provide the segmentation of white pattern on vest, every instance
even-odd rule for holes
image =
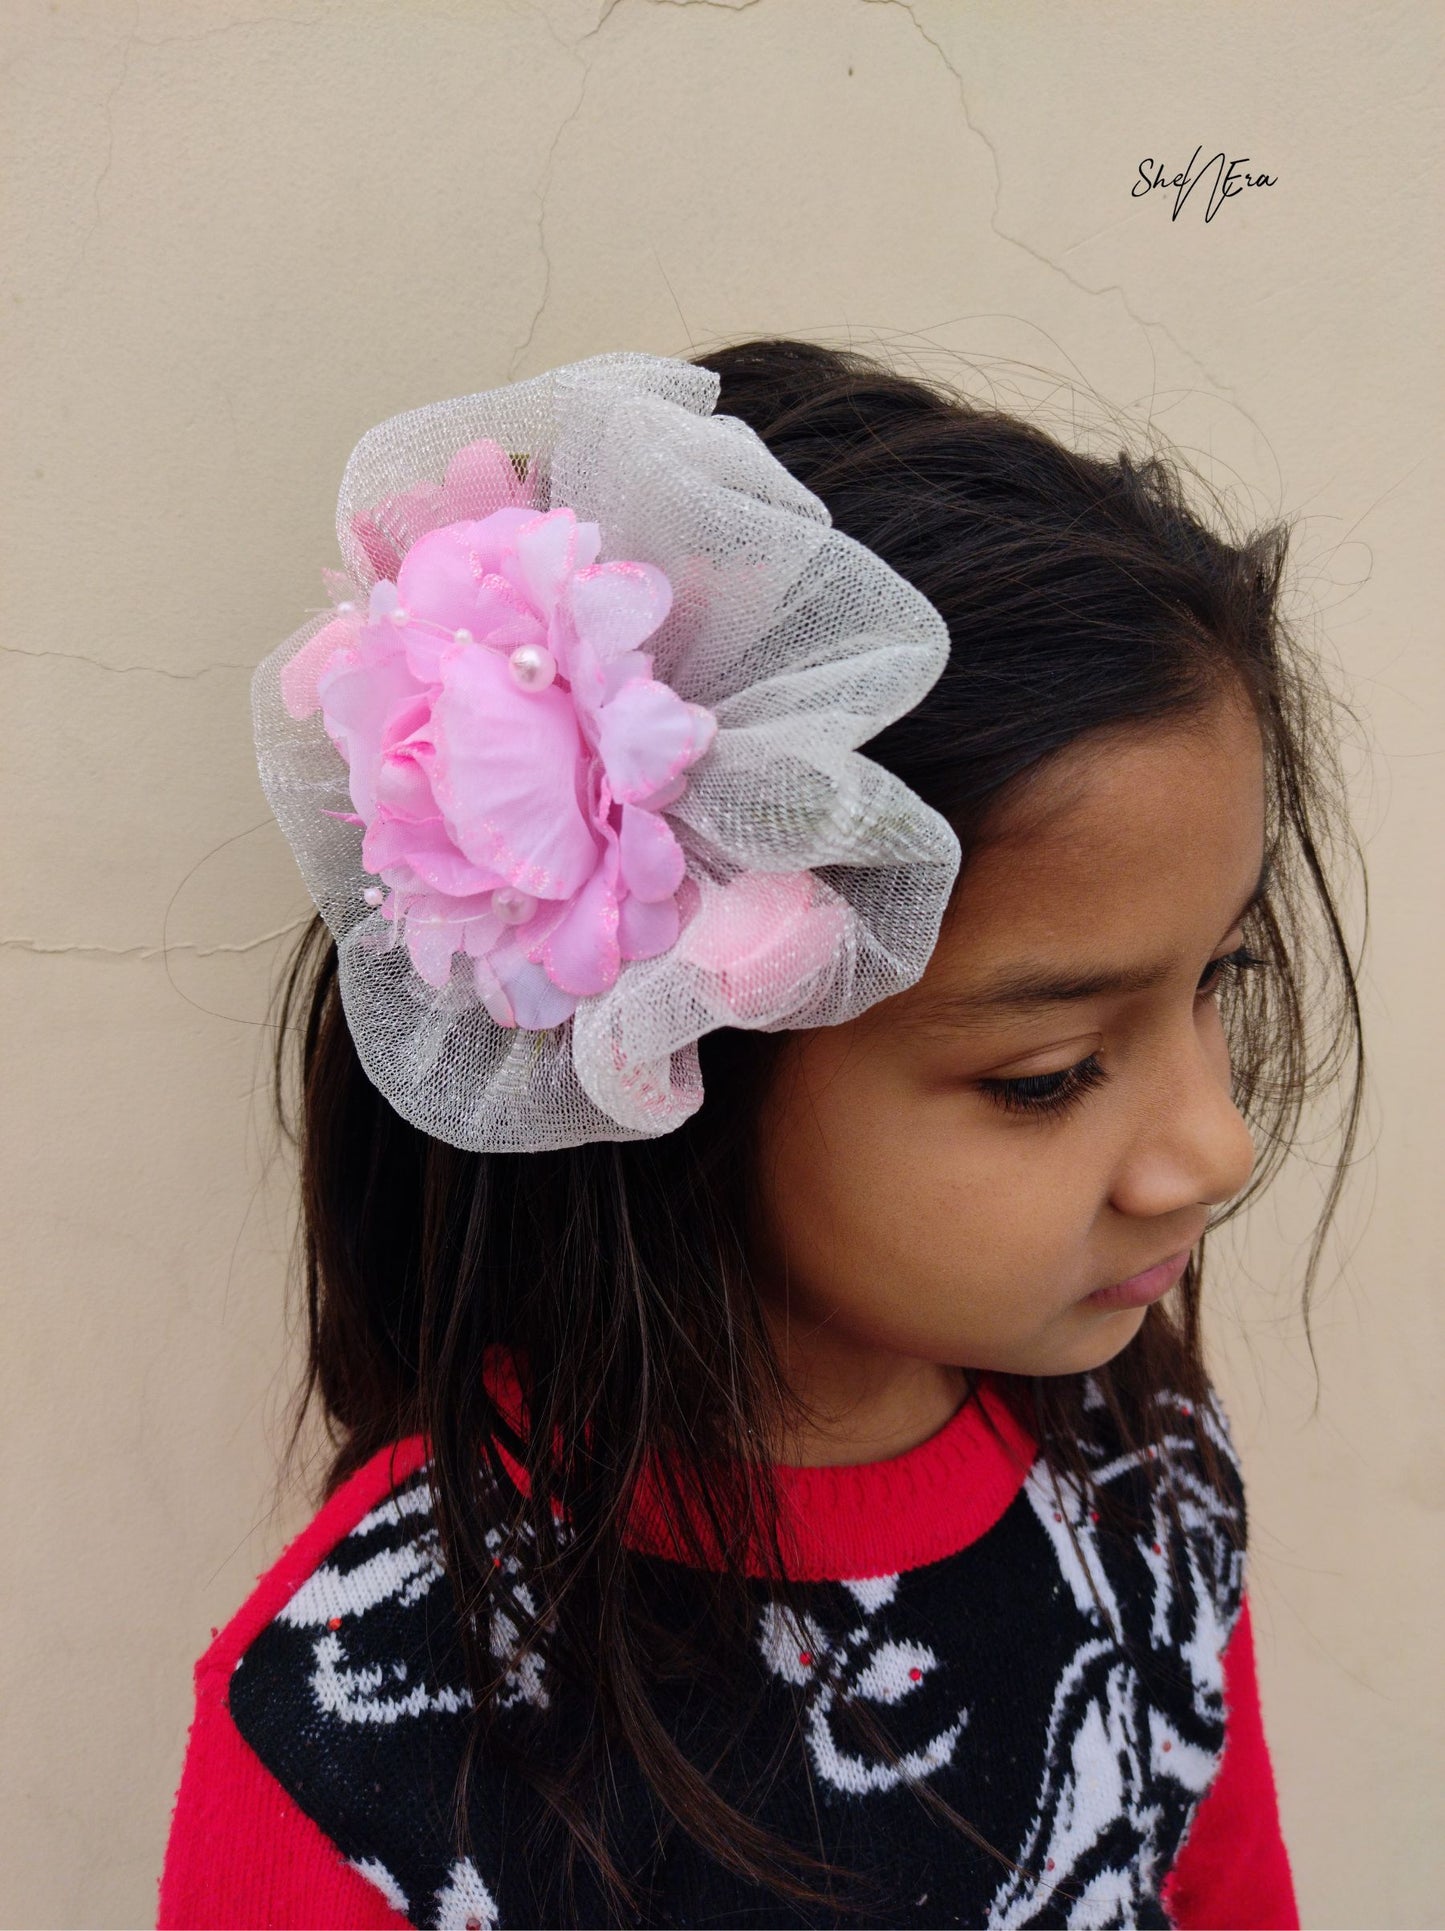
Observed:
[[[769,1602],[760,1614],[759,1646],[765,1664],[775,1675],[804,1688],[805,1734],[816,1772],[838,1788],[858,1795],[921,1779],[948,1762],[967,1721],[967,1710],[957,1710],[956,1719],[920,1749],[907,1753],[895,1765],[867,1760],[844,1750],[834,1733],[830,1716],[840,1695],[859,1696],[874,1702],[895,1704],[916,1691],[940,1659],[927,1644],[880,1639],[872,1620],[896,1595],[899,1576],[886,1576],[845,1582],[864,1612],[864,1621],[843,1635],[831,1633],[814,1616],[805,1614],[801,1631],[780,1604]]]

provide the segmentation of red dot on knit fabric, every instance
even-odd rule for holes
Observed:
[[[1049,1857],[1046,1861],[1046,1868],[1050,1870],[1055,1869],[1055,1860]]]
[[[1171,1750],[1172,1746],[1172,1742],[1168,1739],[1164,1739],[1162,1743],[1162,1748],[1165,1752]]]
[[[813,1657],[811,1652],[805,1651],[799,1652],[799,1663],[805,1667],[810,1667],[813,1662]]]
[[[1090,1510],[1090,1520],[1096,1524],[1101,1519],[1098,1510]]]
[[[465,1931],[482,1931],[481,1920],[474,1916],[470,1916],[465,1921]]]
[[[1186,1403],[1182,1405],[1182,1412],[1187,1417],[1192,1417],[1193,1410],[1190,1404]]]
[[[327,1627],[332,1630],[338,1629],[341,1625],[342,1619],[340,1616],[332,1616],[328,1621]]]
[[[1160,1544],[1157,1541],[1152,1544],[1152,1549],[1155,1554],[1158,1554],[1162,1552]]]
[[[909,1674],[912,1681],[920,1681],[923,1673],[919,1667],[915,1666],[910,1668]]]
[[[1057,1522],[1062,1522],[1063,1517],[1060,1511],[1053,1511],[1053,1519]]]
[[[493,1554],[493,1566],[501,1566],[501,1556]]]

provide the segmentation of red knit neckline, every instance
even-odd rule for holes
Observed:
[[[950,1556],[980,1538],[1000,1519],[1018,1492],[1034,1459],[1036,1443],[1012,1412],[991,1376],[983,1375],[975,1398],[964,1403],[938,1432],[900,1455],[862,1464],[810,1466],[774,1465],[783,1511],[780,1537],[788,1573],[799,1581],[857,1578],[899,1573]],[[624,1540],[640,1552],[677,1561],[688,1560],[670,1535],[660,1503],[656,1464],[645,1467]],[[486,1384],[514,1428],[521,1429],[521,1391],[510,1351],[495,1345],[487,1350],[484,1366]],[[504,1463],[523,1494],[529,1491],[525,1472],[499,1443]],[[754,1548],[745,1565],[753,1576],[768,1572],[762,1549]],[[714,1567],[721,1566],[708,1526],[695,1516]]]

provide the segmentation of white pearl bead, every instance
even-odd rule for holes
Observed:
[[[537,899],[513,886],[502,886],[493,891],[490,903],[492,911],[505,925],[520,925],[530,919],[536,911]]]
[[[356,606],[353,601],[347,600],[339,603],[336,607],[337,615],[343,618],[349,618],[355,615]]]
[[[410,613],[404,606],[398,605],[391,612],[390,620],[395,626],[402,627],[410,621]]]
[[[467,627],[457,628],[453,633],[453,641],[460,645],[469,645],[474,641],[473,634]]]
[[[374,907],[379,907],[382,903],[385,895],[382,888],[374,886],[366,889],[363,894],[364,899],[367,904]]]
[[[530,643],[518,646],[509,656],[509,667],[513,678],[520,688],[529,691],[539,691],[548,687],[556,677],[557,665],[555,657],[545,646]]]

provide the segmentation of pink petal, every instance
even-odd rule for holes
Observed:
[[[468,518],[481,518],[500,507],[531,504],[530,478],[520,479],[507,451],[493,439],[481,438],[459,448],[449,462],[442,487],[443,505],[447,522]]]
[[[506,564],[512,555],[513,542],[520,532],[536,522],[544,513],[539,507],[525,504],[517,504],[492,512],[473,525],[473,538],[482,570],[486,574],[506,574]]]
[[[367,620],[372,626],[391,619],[401,602],[395,582],[387,579],[379,579],[372,587],[368,600]]]
[[[514,534],[510,554],[505,556],[500,567],[505,575],[526,595],[533,609],[544,621],[548,620],[573,569],[591,562],[600,543],[600,532],[596,524],[579,524],[571,507],[561,506],[537,517]]]
[[[548,642],[548,632],[535,616],[527,613],[510,613],[497,619],[485,632],[474,632],[478,642],[493,650],[508,655],[522,644],[539,644],[545,647]]]
[[[473,916],[467,917],[463,924],[463,947],[475,959],[479,959],[490,952],[507,934],[510,929],[488,908]]]
[[[543,947],[543,964],[554,983],[582,998],[604,991],[615,981],[620,963],[618,940],[619,909],[613,885],[608,876],[609,867],[600,863]]]
[[[378,580],[394,579],[400,566],[402,551],[392,537],[380,529],[370,516],[364,513],[356,513],[351,519],[350,527]]]
[[[320,573],[328,596],[334,604],[346,600],[359,603],[366,601],[365,585],[358,583],[345,573],[324,566]]]
[[[393,894],[399,914],[407,916],[415,912],[418,917],[435,922],[439,920],[456,922],[461,935],[458,944],[474,950],[474,936],[479,933],[489,947],[505,929],[491,910],[491,890],[454,896],[432,889],[402,865],[388,866],[380,876],[394,887]],[[490,933],[481,933],[482,926],[490,926]]]
[[[427,779],[414,757],[390,751],[380,759],[375,781],[375,794],[379,805],[396,818],[416,822],[435,816],[435,806]]]
[[[638,801],[637,808],[655,812],[660,811],[680,797],[687,788],[688,781],[686,773],[682,773],[655,792],[647,795]]]
[[[783,932],[806,913],[812,899],[812,874],[804,872],[789,874],[744,873],[706,895],[696,915],[685,931],[682,953],[710,972],[719,972],[765,947],[771,934]]]
[[[405,701],[426,695],[410,673],[399,641],[366,635],[357,648],[335,655],[317,676],[318,695],[328,728],[363,738],[381,748],[383,727]]]
[[[381,755],[390,746],[389,727],[422,693],[409,672],[402,651],[363,647],[362,653],[348,653],[349,659],[334,660],[319,676],[317,686],[326,728],[349,765],[351,798],[356,810],[369,820],[376,811],[375,782]]]
[[[475,956],[472,961],[474,982],[479,998],[489,1014],[497,1024],[510,1028],[517,1026],[515,1010],[495,971],[486,956]]]
[[[633,803],[657,791],[703,755],[716,731],[716,718],[703,707],[687,703],[668,686],[651,679],[632,679],[599,712],[598,745],[614,798]]]
[[[428,887],[406,864],[396,861],[385,865],[379,874],[384,884],[392,888],[391,897],[401,901],[403,910],[408,899],[427,896]]]
[[[531,512],[507,509],[484,521],[453,523],[422,536],[406,554],[397,578],[398,599],[414,616],[450,630],[465,626],[480,640],[498,625],[515,622],[520,616],[538,622],[524,593],[512,585],[501,567],[508,542],[516,532],[516,518],[523,518],[523,527],[538,520]]]
[[[424,480],[407,489],[384,496],[368,510],[353,515],[350,527],[380,579],[396,579],[402,557],[418,538],[444,521],[442,487]]]
[[[372,509],[372,519],[381,530],[395,537],[400,551],[404,554],[418,538],[436,527],[444,520],[442,490],[440,484],[425,479],[380,500]]]
[[[632,899],[650,902],[670,899],[680,883],[685,870],[685,856],[670,826],[656,813],[625,804],[621,807],[621,826],[619,836],[620,875]]]
[[[407,666],[419,683],[430,685],[438,682],[440,660],[445,651],[452,647],[454,640],[450,631],[414,626],[404,627],[403,637]]]
[[[431,699],[427,691],[414,689],[384,720],[382,744],[385,750],[413,756],[431,748],[429,735]]]
[[[605,672],[586,640],[576,636],[566,622],[551,625],[546,640],[557,661],[560,673],[567,679],[582,728],[590,746],[596,742],[599,710],[605,694]]]
[[[529,962],[505,942],[489,955],[489,960],[514,1010],[516,1024],[529,1030],[546,1030],[562,1022],[576,1010],[577,998],[557,985],[540,965]]]
[[[453,953],[460,948],[461,932],[458,922],[419,918],[413,914],[407,916],[405,924],[406,943],[413,965],[420,976],[435,989],[443,989],[449,982]]]
[[[679,955],[694,961],[716,979],[717,990],[740,1018],[754,1018],[800,990],[832,961],[845,934],[850,916],[847,905],[825,894],[810,872],[790,874],[745,873],[709,894],[678,940]]]
[[[508,882],[545,898],[567,898],[578,892],[597,866],[598,846],[578,801],[578,770],[586,752],[569,697],[555,685],[538,692],[522,692],[511,676],[505,659],[482,648],[459,646],[442,660],[443,685],[433,701],[431,732],[435,747],[429,766],[433,794],[460,849],[475,864],[503,873]]]
[[[327,624],[302,646],[283,668],[280,674],[281,693],[288,713],[299,720],[311,714],[318,708],[317,680],[334,652],[354,642],[357,633],[355,625],[344,618],[339,618]]]
[[[371,824],[363,840],[362,862],[366,870],[381,874],[386,868],[403,863],[433,890],[456,898],[491,891],[507,881],[494,871],[472,865],[456,847],[438,817],[424,823],[412,823],[382,814]]]
[[[635,678],[651,678],[653,661],[649,653],[641,651],[629,651],[607,663],[600,702],[610,702],[627,682]]]
[[[531,919],[511,929],[519,950],[534,964],[541,964],[546,943],[552,932],[567,914],[573,901],[569,899],[549,900],[539,900],[538,908]]]
[[[672,586],[662,569],[637,560],[617,560],[577,570],[570,585],[571,612],[578,632],[586,638],[603,663],[635,649],[661,625],[672,606]]]
[[[669,949],[679,937],[680,915],[675,895],[652,903],[629,896],[620,906],[618,938],[620,952],[623,959],[638,959],[654,957]]]

